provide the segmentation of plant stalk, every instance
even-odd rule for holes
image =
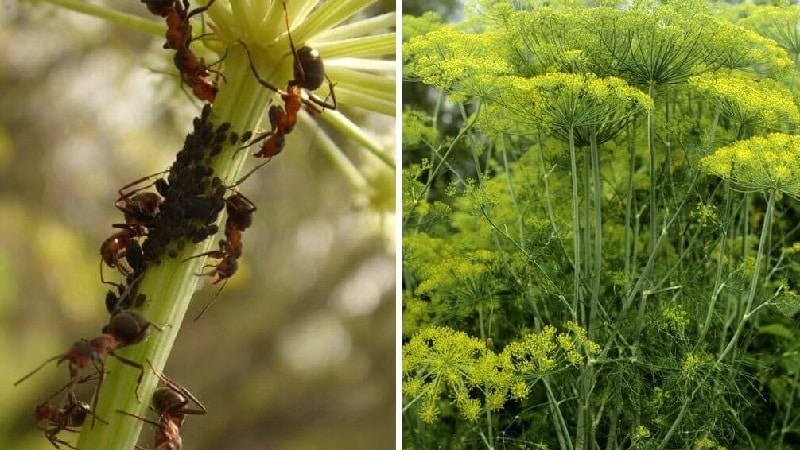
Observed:
[[[108,425],[98,422],[94,428],[87,426],[83,428],[78,444],[80,450],[131,449],[136,444],[143,422],[118,414],[117,409],[145,417],[157,379],[146,363],[149,359],[157,371],[162,372],[179,331],[193,294],[197,289],[200,279],[196,274],[206,258],[198,258],[182,263],[189,256],[208,251],[217,241],[212,237],[199,244],[187,246],[175,259],[162,258],[161,264],[148,266],[138,291],[148,296],[140,312],[152,323],[164,327],[163,331],[153,330],[143,342],[121,350],[119,355],[145,365],[144,379],[139,389],[141,402],[135,396],[137,371],[108,356],[106,362],[107,375],[101,388],[96,414],[107,421]],[[268,94],[255,80],[250,72],[247,56],[239,45],[229,48],[225,69],[226,84],[222,81],[211,118],[215,125],[231,122],[231,130],[240,134],[247,130],[254,130],[267,106]],[[234,155],[234,149],[227,146],[212,164],[215,173],[227,186],[235,183],[250,152],[242,150]],[[218,225],[223,220],[220,214]]]

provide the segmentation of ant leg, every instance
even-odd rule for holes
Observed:
[[[327,102],[328,96],[324,101],[315,95],[309,94],[308,99],[303,101],[305,102],[310,102],[324,109],[335,110],[337,109],[337,102],[334,87],[336,84],[331,81],[327,74],[325,76],[328,82],[329,90],[329,95],[332,103]],[[306,107],[308,104],[306,103]]]
[[[121,356],[117,354],[113,351],[109,351],[109,355],[113,356],[123,363],[139,370],[140,372],[137,378],[137,382],[135,390],[136,399],[141,403],[141,399],[139,393],[140,386],[144,375],[144,367],[140,364],[127,358]]]
[[[261,163],[251,170],[237,181],[235,183],[232,187],[234,187],[238,186],[254,173],[269,162],[270,162],[271,159],[266,159],[268,160],[262,163]],[[251,203],[252,204],[249,199],[247,201]]]
[[[242,177],[237,180],[230,188],[234,188],[241,184],[259,169],[272,160],[271,158],[258,165],[253,168]],[[250,212],[256,211],[256,207],[251,200],[243,195],[241,196],[254,208]]]
[[[271,90],[281,95],[286,95],[282,91],[260,78],[258,74],[253,61],[252,56],[246,44],[243,41],[239,40],[237,41],[243,46],[245,50],[248,55],[249,63],[251,70],[257,80],[262,86]]]
[[[224,257],[224,254],[219,250],[212,250],[214,251],[210,251],[196,255],[191,256],[186,258],[181,262],[186,262],[192,259],[198,258],[204,256],[210,256],[214,258],[220,259]]]
[[[237,151],[242,150],[248,148],[257,143],[262,141],[270,136],[274,134],[274,130],[272,131],[265,132],[257,136],[252,140],[246,144],[238,148]]]
[[[163,373],[159,373],[153,366],[151,361],[148,359],[146,361],[155,375],[171,389],[181,394],[195,403],[200,408],[199,410],[191,409],[186,409],[181,406],[180,412],[184,414],[192,414],[201,415],[207,413],[207,409],[189,390],[184,387],[179,385],[167,377]]]
[[[227,58],[228,54],[228,49],[226,48],[225,52],[221,58],[215,62],[204,67],[210,73],[214,73],[216,76],[215,82],[221,77],[227,84],[227,79],[221,71],[211,68],[220,64]]]
[[[65,390],[74,385],[81,384],[86,382],[94,378],[95,374],[90,374],[74,382],[74,384],[72,380],[63,386],[46,398],[39,403],[42,404],[46,403],[53,398]],[[74,394],[69,390],[68,395],[74,399]]]
[[[207,272],[205,272],[195,273],[196,276],[214,276],[217,271],[218,265],[208,264],[202,267],[201,270],[207,268],[209,268],[214,269]],[[212,282],[212,284],[216,284],[216,280],[215,282]]]
[[[47,432],[45,434],[49,442],[57,449],[61,448],[58,444],[77,450],[79,449],[68,442],[58,438],[56,434]],[[56,431],[61,431],[60,429]]]
[[[305,74],[302,65],[300,63],[296,49],[294,45],[290,30],[287,7],[285,2],[283,2],[284,16],[287,32],[288,37],[293,56],[294,63],[294,71],[300,74],[300,79],[305,79]]]
[[[324,101],[319,100],[318,96],[310,95],[308,99],[315,103],[319,106],[326,109],[335,110],[337,109],[337,103],[334,86],[337,84],[332,82],[327,74],[325,74],[329,89],[329,94]],[[329,96],[332,103],[327,102]]]
[[[114,282],[104,280],[104,273],[103,269],[104,265],[104,261],[102,257],[101,256],[99,270],[100,274],[101,282],[115,287],[119,289],[119,288],[123,288],[126,287],[122,285]]]
[[[119,201],[129,197],[139,191],[146,189],[154,184],[154,183],[149,184],[143,187],[140,187],[130,192],[123,194],[123,190],[124,191],[129,188],[137,185],[147,180],[158,176],[163,175],[169,172],[169,170],[166,170],[148,175],[129,183],[122,187],[118,189],[120,197],[117,201]]]
[[[98,371],[99,377],[98,383],[95,389],[95,393],[92,406],[92,411],[96,411],[99,399],[100,389],[104,380],[105,372],[104,361],[100,359],[93,363],[94,367]],[[95,426],[98,417],[96,414],[92,414],[91,430],[93,430]]]
[[[212,298],[203,308],[193,320],[195,321],[199,320],[202,315],[214,304],[218,296],[227,283],[229,278],[226,278],[225,281]],[[196,402],[201,406],[203,406],[198,403],[200,402]]]
[[[192,10],[187,13],[186,18],[187,20],[193,16],[204,12],[210,8],[215,2],[217,0],[210,0],[205,6],[199,7]],[[188,0],[184,2],[184,6],[187,11],[189,6],[188,4]]]
[[[154,426],[158,428],[160,428],[163,426],[159,423],[154,421],[147,418],[143,417],[121,410],[116,410],[117,413],[129,416],[135,418],[136,418],[144,422]]]

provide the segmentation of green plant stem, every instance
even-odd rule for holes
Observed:
[[[545,188],[546,207],[549,219],[554,233],[558,234],[559,231],[554,212],[552,202],[552,194],[550,188],[549,180],[552,170],[546,170],[546,163],[544,155],[544,149],[543,138],[540,132],[537,132],[537,145],[539,160],[542,170],[542,178]]]
[[[546,393],[551,411],[551,416],[554,422],[557,439],[562,450],[572,450],[574,449],[565,420],[560,409],[558,400],[552,391],[550,384],[546,377],[542,379],[546,392]]]
[[[96,5],[83,0],[42,0],[48,3],[70,10],[94,17],[103,19],[115,25],[121,26],[155,36],[163,36],[165,32],[166,28],[163,22],[143,19],[137,16],[110,9],[106,6]]]
[[[624,236],[625,258],[624,263],[625,267],[624,269],[626,276],[625,280],[629,283],[633,280],[633,271],[635,256],[634,246],[636,241],[631,238],[632,233],[633,203],[634,198],[633,191],[636,161],[635,131],[636,127],[629,125],[628,142],[629,160],[628,167],[625,209]]]
[[[790,395],[786,397],[784,408],[785,409],[783,421],[780,432],[780,436],[778,446],[778,448],[782,448],[786,433],[791,431],[790,424],[791,414],[793,407],[794,401],[797,397],[797,392],[798,386],[797,377],[796,374],[791,390]],[[800,354],[797,359],[796,364],[800,362]]]
[[[655,135],[652,110],[647,110],[647,142],[649,158],[650,186],[649,192],[650,222],[650,241],[649,250],[655,254],[656,248],[656,242],[658,238],[659,229],[657,220],[658,216],[657,212],[656,185],[657,181],[655,147],[654,143]],[[648,94],[652,99],[653,95],[653,87],[651,84],[648,89]]]
[[[83,428],[78,444],[81,450],[126,450],[134,447],[142,426],[141,421],[118,414],[116,409],[144,416],[158,380],[145,363],[151,360],[156,370],[162,371],[181,326],[187,308],[200,280],[195,274],[204,262],[204,258],[197,258],[185,263],[180,262],[186,257],[206,251],[217,242],[211,238],[197,245],[188,245],[176,259],[163,258],[161,264],[148,267],[139,291],[147,295],[147,299],[141,311],[146,318],[158,326],[165,326],[164,331],[153,330],[142,343],[120,350],[120,355],[145,365],[145,376],[140,388],[141,402],[134,395],[137,371],[120,363],[112,357],[107,358],[106,368],[109,373],[100,391],[100,398],[96,413],[110,424],[97,423],[94,429],[88,426]],[[230,122],[232,131],[239,133],[255,129],[267,105],[268,93],[256,83],[250,72],[246,56],[239,46],[233,46],[229,51],[226,61],[225,74],[228,83],[222,83],[212,114],[212,121],[216,124]],[[240,151],[232,159],[233,151],[227,147],[211,166],[228,186],[236,181],[250,152]]]
[[[570,126],[569,133],[569,146],[571,170],[572,189],[573,255],[574,260],[573,263],[574,268],[573,281],[573,294],[574,296],[572,309],[573,320],[578,323],[579,312],[582,308],[581,274],[582,265],[581,254],[581,240],[580,219],[579,204],[578,181],[579,174],[578,173],[574,141],[574,128]]]
[[[594,225],[595,229],[594,244],[594,266],[590,308],[589,320],[586,326],[588,334],[590,339],[594,339],[597,332],[597,318],[602,276],[603,241],[602,224],[602,199],[601,194],[602,188],[600,176],[599,157],[599,151],[596,141],[596,133],[593,129],[590,140],[591,165],[594,190]]]
[[[756,294],[757,287],[759,286],[759,275],[762,261],[765,254],[765,248],[770,235],[772,217],[774,213],[774,207],[776,194],[774,191],[769,193],[769,198],[764,217],[756,258],[745,308],[741,318],[738,323],[734,334],[724,349],[717,358],[718,363],[722,362],[728,354],[732,351],[740,336],[747,322],[758,309],[753,310],[752,307]]]

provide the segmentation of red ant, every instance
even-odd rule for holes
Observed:
[[[247,52],[251,70],[260,84],[280,95],[284,103],[284,107],[277,105],[271,106],[268,113],[271,130],[255,138],[244,147],[248,147],[265,139],[260,151],[253,155],[257,157],[270,158],[281,152],[285,145],[285,135],[291,133],[296,125],[298,112],[305,106],[307,111],[313,115],[321,114],[322,109],[335,110],[337,106],[333,84],[325,72],[323,62],[318,52],[311,47],[302,46],[298,51],[295,47],[289,28],[288,14],[285,3],[283,3],[284,15],[290,46],[294,60],[293,65],[293,73],[294,79],[288,82],[286,91],[282,91],[264,80],[257,73],[249,48],[240,39],[239,42]],[[302,89],[310,92],[316,90],[321,86],[324,80],[328,81],[332,103],[328,103],[311,94],[307,98],[303,97]]]
[[[323,81],[327,80],[332,103],[328,103],[313,95],[309,96],[308,100],[325,109],[336,110],[336,99],[333,84],[325,72],[323,61],[317,50],[305,45],[298,50],[296,50],[289,28],[288,15],[285,1],[283,5],[285,22],[287,27],[287,34],[294,59],[293,70],[294,79],[289,82],[291,84],[295,83],[310,92],[319,89],[322,85]],[[306,106],[312,114],[321,112],[320,110],[310,105],[306,101]]]
[[[198,257],[209,256],[220,260],[216,265],[206,264],[203,269],[211,267],[210,271],[198,273],[199,276],[211,276],[217,278],[211,283],[216,285],[221,281],[225,281],[212,299],[193,320],[198,320],[213,303],[228,281],[238,269],[238,260],[241,256],[243,247],[242,238],[243,231],[250,227],[252,223],[252,215],[258,208],[246,197],[238,191],[225,199],[227,217],[225,227],[225,239],[219,240],[219,250],[210,251],[186,258],[184,262]],[[237,184],[241,183],[242,179]]]
[[[190,414],[197,415],[203,415],[207,413],[207,409],[191,392],[159,373],[153,368],[152,364],[148,359],[148,363],[155,374],[164,382],[165,386],[158,388],[153,394],[150,408],[159,415],[158,422],[121,410],[117,410],[118,413],[133,417],[156,427],[154,438],[154,450],[176,450],[181,448],[182,441],[178,431],[183,424],[186,415]],[[186,408],[190,401],[197,405],[199,409]],[[138,445],[136,449],[142,449]]]
[[[190,10],[189,0],[141,0],[147,7],[150,12],[154,14],[165,18],[167,26],[165,48],[169,48],[178,50],[187,48],[193,39],[191,35],[191,26],[189,20],[191,17],[204,12],[209,9],[216,0],[211,0],[204,6]]]
[[[160,329],[136,312],[132,310],[122,310],[113,315],[109,323],[103,329],[103,335],[90,340],[82,339],[74,343],[66,353],[57,355],[48,359],[38,367],[14,383],[15,387],[39,371],[54,360],[59,364],[64,361],[69,361],[70,382],[66,386],[71,387],[80,382],[79,375],[81,370],[89,366],[93,366],[99,377],[93,404],[92,410],[96,410],[100,390],[105,374],[105,356],[110,355],[116,358],[122,363],[138,369],[140,373],[137,379],[136,396],[139,397],[139,388],[144,372],[142,365],[117,354],[117,350],[139,343],[145,338],[151,325]],[[95,416],[92,420],[92,428],[95,423]]]
[[[221,73],[213,70],[205,64],[202,58],[198,58],[190,49],[186,48],[177,50],[174,60],[175,65],[181,73],[181,78],[182,82],[190,86],[194,95],[201,100],[211,103],[215,100],[218,89],[215,83],[208,79],[213,71],[221,76]]]
[[[154,192],[140,192],[158,183],[159,180],[140,187],[143,182],[167,173],[168,169],[143,177],[128,184],[118,189],[119,198],[114,202],[114,206],[123,213],[126,225],[140,225],[146,227],[150,225],[160,210],[162,199],[160,195]]]
[[[86,417],[89,415],[96,416],[87,403],[77,400],[74,394],[70,389],[67,394],[67,401],[64,407],[59,408],[49,403],[49,400],[72,385],[71,381],[35,407],[35,416],[38,424],[37,427],[44,432],[46,437],[55,448],[59,449],[61,444],[77,450],[77,448],[56,436],[62,431],[67,431],[74,432],[85,423]],[[78,380],[75,384],[80,384],[95,378],[94,373]],[[101,418],[97,417],[98,420],[105,424],[109,424]]]
[[[103,277],[102,265],[104,261],[110,268],[116,268],[125,276],[131,275],[131,270],[121,264],[120,260],[127,255],[129,248],[133,254],[138,244],[137,237],[146,235],[146,228],[139,225],[130,225],[120,231],[113,234],[102,243],[100,249],[101,258],[100,273],[102,282],[107,283]]]
[[[181,82],[190,86],[194,95],[201,100],[211,103],[215,100],[218,89],[215,83],[208,79],[212,70],[190,50],[189,46],[192,41],[201,37],[193,38],[190,18],[209,9],[216,0],[211,0],[204,6],[190,10],[189,0],[142,0],[152,13],[165,18],[167,26],[165,48],[177,50],[174,59],[175,65],[181,73]]]
[[[174,6],[167,10],[165,18],[167,26],[165,49],[171,48],[179,51],[183,49],[188,49],[189,45],[193,39],[191,27],[189,20],[192,16],[202,13],[209,9],[216,0],[210,0],[205,6],[196,8],[190,11],[188,0],[174,0]]]

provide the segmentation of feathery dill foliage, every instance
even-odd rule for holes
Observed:
[[[726,6],[699,0],[614,2],[475,0],[467,4],[463,23],[447,24],[432,14],[404,20],[404,63],[409,82],[429,86],[427,97],[438,99],[430,110],[405,112],[403,191],[403,431],[406,448],[481,449],[501,448],[596,449],[794,448],[800,445],[800,328],[797,324],[800,234],[796,225],[800,210],[800,113],[795,98],[799,8],[792,6]]]

